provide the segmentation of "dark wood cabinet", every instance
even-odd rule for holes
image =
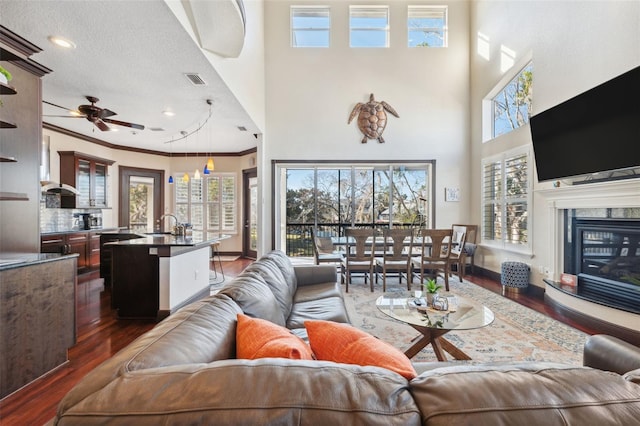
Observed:
[[[114,161],[96,157],[74,151],[58,151],[60,158],[60,179],[61,183],[72,185],[80,192],[76,196],[61,196],[61,205],[65,208],[108,208],[108,167],[112,165]]]
[[[77,261],[77,273],[83,273],[92,270],[98,269],[100,265],[100,253],[99,236],[97,233],[85,232],[75,232],[71,233],[65,233],[45,235],[41,236],[41,246],[40,253],[78,254]]]

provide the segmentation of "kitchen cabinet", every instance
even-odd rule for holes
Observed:
[[[61,196],[61,206],[65,208],[108,208],[108,167],[112,165],[114,161],[96,157],[74,151],[58,151],[60,158],[60,182],[66,184],[74,186],[80,193],[77,195]]]
[[[41,236],[41,253],[77,254],[77,273],[84,273],[91,269],[99,267],[99,245],[98,248],[98,264],[94,266],[91,265],[91,260],[92,254],[89,241],[89,232],[75,232],[71,233],[60,233],[44,235]]]
[[[100,249],[101,251],[100,242],[100,233],[94,232],[90,232],[88,235],[88,249],[87,253],[88,257],[88,265],[90,270],[96,270],[100,268]]]

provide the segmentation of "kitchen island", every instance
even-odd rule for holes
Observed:
[[[138,238],[133,238],[105,243],[111,250],[111,287],[112,306],[117,312],[118,318],[150,318],[159,321],[184,306],[209,294],[209,270],[211,245],[229,237],[225,235],[209,238],[194,236],[177,236],[165,234],[137,234]],[[123,232],[123,235],[131,236],[132,232]]]

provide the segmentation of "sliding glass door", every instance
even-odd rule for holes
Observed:
[[[276,192],[275,213],[276,247],[285,250],[289,256],[312,256],[311,228],[320,236],[342,236],[344,228],[353,226],[378,228],[401,227],[429,227],[433,220],[433,177],[435,163],[431,161],[419,162],[386,162],[314,163],[274,162],[275,188],[281,188]]]

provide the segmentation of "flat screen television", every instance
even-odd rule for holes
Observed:
[[[530,127],[538,177],[539,182],[601,172],[640,167],[640,66],[629,71],[530,118]]]

